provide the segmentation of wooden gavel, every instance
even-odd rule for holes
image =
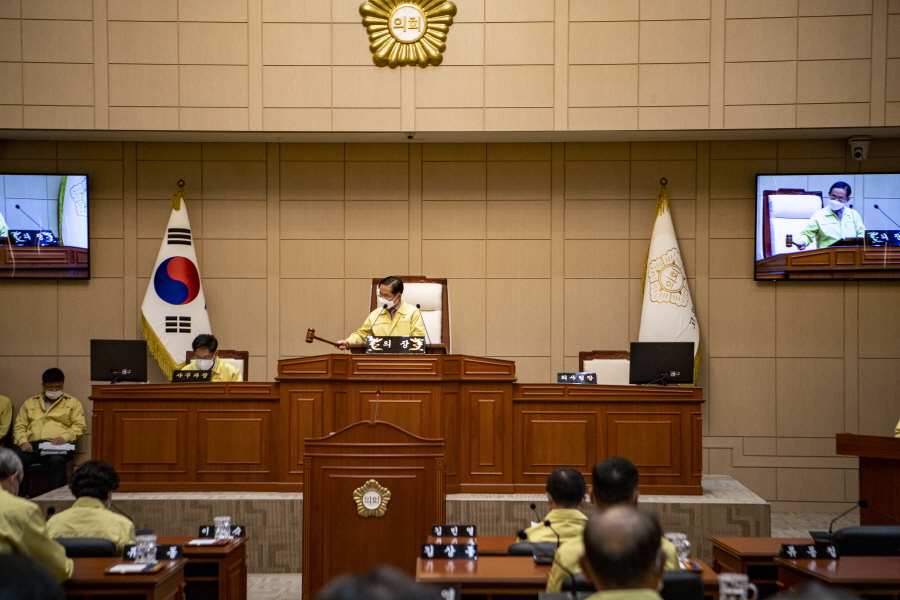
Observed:
[[[318,340],[332,345],[336,347],[339,345],[335,342],[319,337],[315,335],[315,328],[308,328],[306,335],[306,342],[311,344],[314,340]]]

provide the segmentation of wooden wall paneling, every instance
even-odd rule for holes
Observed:
[[[289,405],[288,411],[290,426],[289,432],[285,438],[290,443],[288,473],[292,475],[303,476],[303,466],[304,439],[321,437],[330,433],[331,416],[330,412],[324,410],[325,386],[314,385],[301,389],[290,389],[287,393]],[[303,384],[291,383],[284,386],[294,388]],[[328,412],[328,418],[324,417]]]
[[[113,409],[111,423],[116,449],[113,465],[120,475],[134,475],[136,479],[140,480],[139,474],[165,474],[182,480],[190,470],[190,454],[185,451],[194,444],[187,444],[188,409],[156,409],[149,407],[141,409]]]
[[[691,462],[692,466],[691,474],[698,478],[702,477],[703,467],[702,431],[703,427],[702,412],[698,411],[691,411],[690,416],[690,436],[691,448],[693,449]]]
[[[381,391],[377,412],[377,420],[394,424],[411,433],[425,437],[437,437],[440,433],[440,427],[433,427],[432,413],[440,414],[439,394],[437,389],[421,389],[422,386],[409,386],[409,389],[390,390],[370,389],[374,386],[369,385],[367,389],[360,390],[360,399],[363,403],[362,418],[372,421],[376,416],[376,391]]]
[[[468,464],[462,462],[460,454],[467,445],[467,440],[462,439],[462,423],[461,414],[464,412],[459,405],[460,394],[456,386],[450,391],[445,385],[442,391],[440,416],[442,420],[439,435],[445,442],[445,456],[443,464],[444,476],[447,488],[447,493],[459,493],[460,475],[460,464]]]
[[[589,407],[573,405],[564,405],[549,407],[526,407],[517,404],[515,411],[517,445],[515,451],[517,465],[514,478],[516,484],[525,483],[543,485],[548,474],[558,467],[569,466],[587,474],[597,461],[598,433],[598,420],[596,410]]]
[[[197,470],[198,478],[206,480],[259,481],[273,481],[273,453],[272,408],[260,410],[236,409],[201,409],[196,411],[198,439],[200,443]],[[225,474],[237,474],[237,477],[221,477]]]
[[[460,464],[468,466],[466,472],[461,474],[461,486],[469,491],[475,492],[479,484],[490,484],[490,489],[494,490],[512,485],[512,412],[511,391],[508,386],[486,384],[475,386],[464,386],[462,393],[463,401],[466,405],[468,415],[460,415],[468,425],[467,461]]]

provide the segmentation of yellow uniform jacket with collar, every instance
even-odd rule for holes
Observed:
[[[401,300],[392,320],[389,310],[384,310],[380,307],[371,312],[361,328],[347,337],[348,343],[364,343],[367,335],[380,336],[424,336],[425,332],[422,317],[418,308]]]
[[[587,597],[585,600],[662,600],[662,598],[656,590],[650,589],[624,589],[622,590],[610,590],[597,592]]]
[[[216,357],[210,380],[212,382],[238,382],[242,381],[242,377],[238,369]],[[196,370],[200,370],[196,363],[192,361],[186,366],[182,370],[192,371]]]
[[[66,442],[73,443],[82,435],[86,428],[83,408],[80,402],[70,394],[64,394],[52,404],[48,412],[45,408],[45,401],[42,394],[27,399],[20,410],[15,422],[14,431],[14,442],[17,447],[26,442],[39,442],[45,440],[52,440],[58,437],[64,438]]]
[[[135,524],[127,518],[108,510],[99,499],[85,496],[77,499],[72,507],[56,514],[46,523],[49,535],[54,538],[99,538],[106,539],[115,543],[120,554],[124,551],[124,546],[135,543]]]
[[[578,509],[553,509],[548,513],[543,521],[526,529],[527,541],[536,543],[545,542],[562,543],[581,536],[588,520],[587,516]],[[551,527],[544,525],[544,521],[550,521]]]
[[[0,441],[4,438],[8,432],[12,422],[12,417],[13,411],[11,401],[6,396],[0,396]]]
[[[32,502],[12,495],[0,488],[0,554],[19,553],[30,556],[45,566],[58,581],[64,581],[72,575],[73,561],[66,557],[64,548],[58,543],[51,539],[47,531],[47,527],[39,507]]]

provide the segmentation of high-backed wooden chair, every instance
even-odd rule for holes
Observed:
[[[630,352],[624,351],[593,350],[579,353],[579,372],[596,372],[599,384],[614,385],[629,385]]]
[[[243,381],[248,381],[249,363],[249,351],[229,350],[217,349],[218,358],[236,368],[241,374]],[[194,351],[186,351],[186,363],[194,359]]]
[[[823,207],[822,191],[808,191],[801,189],[792,189],[782,188],[777,190],[764,190],[763,195],[762,219],[763,231],[763,253],[766,258],[774,255],[798,251],[793,247],[786,246],[786,235],[798,236],[808,222],[813,213]],[[806,249],[811,249],[815,247],[814,240]]]
[[[403,301],[413,305],[419,304],[426,330],[426,341],[428,345],[437,344],[444,344],[447,354],[451,353],[450,315],[447,278],[429,278],[422,276],[398,276],[404,283]],[[372,286],[370,304],[370,311],[377,309],[378,286],[381,278],[372,279]]]

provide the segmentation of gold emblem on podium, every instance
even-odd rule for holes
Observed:
[[[377,481],[371,479],[362,486],[353,491],[353,497],[357,507],[358,513],[362,518],[375,517],[381,517],[386,514],[387,506],[391,498],[391,492],[386,488],[380,485]]]
[[[363,18],[362,24],[367,28],[374,64],[380,67],[387,66],[394,69],[398,66],[417,65],[424,68],[430,65],[438,66],[442,61],[448,32],[458,8],[452,2],[441,0],[370,0],[360,6],[359,12]]]

